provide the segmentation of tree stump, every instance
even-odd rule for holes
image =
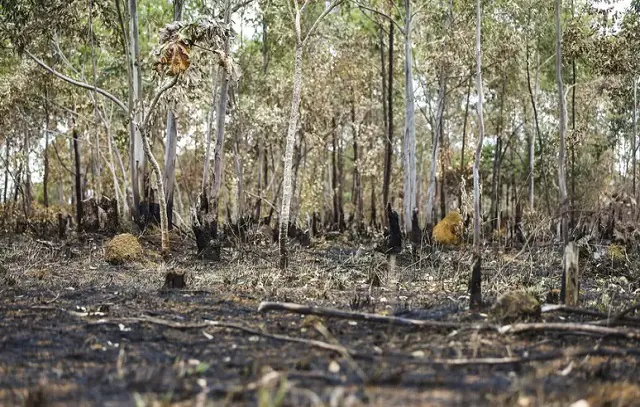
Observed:
[[[60,239],[64,239],[66,235],[67,223],[67,219],[62,213],[58,213],[57,215],[58,229],[58,236]]]
[[[396,255],[402,251],[402,237],[398,213],[391,208],[390,202],[387,206],[387,211],[389,223],[389,233],[386,251],[387,254],[388,264],[387,270],[389,279],[394,279],[396,272]]]
[[[166,289],[183,289],[187,287],[186,283],[185,274],[178,273],[172,272],[168,272],[165,277],[165,282],[163,288]]]
[[[213,211],[209,211],[209,203],[207,197],[200,193],[198,209],[192,208],[192,229],[196,237],[197,251],[197,257],[205,260],[220,261],[221,247],[218,238],[216,217]]]
[[[565,291],[564,301],[566,305],[577,306],[579,301],[579,251],[573,242],[569,242],[565,248],[563,262],[563,272]]]
[[[85,232],[94,233],[98,233],[100,229],[100,221],[99,206],[94,197],[86,200],[82,202],[83,209],[83,213],[82,215],[80,229]]]
[[[476,250],[473,255],[473,260],[471,273],[471,277],[469,285],[470,295],[470,308],[477,308],[482,306],[481,279],[481,270],[482,256],[480,251]]]
[[[117,200],[108,198],[103,196],[100,203],[100,207],[104,212],[104,216],[101,216],[102,220],[101,227],[104,231],[110,234],[116,234],[119,230],[119,223],[118,204]]]
[[[417,208],[414,208],[412,216],[412,229],[411,234],[412,248],[412,252],[415,257],[418,251],[422,245],[422,231],[419,224],[419,212]]]

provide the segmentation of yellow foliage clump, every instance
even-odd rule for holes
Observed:
[[[607,247],[607,254],[609,258],[612,262],[620,262],[625,260],[626,258],[626,248],[623,246],[615,244],[612,244]]]
[[[116,236],[105,245],[105,260],[110,263],[115,264],[121,264],[130,261],[140,260],[142,253],[142,248],[136,237],[129,233],[125,233]]]
[[[432,235],[435,242],[444,245],[459,245],[461,242],[463,227],[462,217],[458,211],[452,211],[447,214],[445,218],[438,222],[438,223],[433,230]]]

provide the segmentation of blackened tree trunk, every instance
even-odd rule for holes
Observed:
[[[502,157],[502,140],[503,120],[505,93],[506,78],[503,77],[500,98],[500,108],[496,128],[496,133],[497,137],[495,146],[492,176],[491,207],[490,206],[491,216],[491,229],[494,230],[499,229],[500,225],[499,213],[501,185],[501,175],[500,173]]]
[[[391,175],[393,148],[393,70],[394,48],[394,26],[393,22],[389,22],[389,61],[387,95],[387,133],[385,147],[385,166],[383,178],[383,204],[386,206],[389,202],[389,191],[391,179]]]
[[[25,215],[30,218],[32,209],[32,188],[31,171],[29,159],[30,147],[29,132],[25,131],[24,151],[25,161],[25,170],[24,189],[24,193]]]
[[[481,268],[482,256],[480,234],[481,221],[480,194],[480,176],[479,172],[484,134],[483,101],[482,66],[482,43],[481,39],[482,11],[481,0],[477,0],[476,5],[476,58],[477,80],[477,94],[478,100],[477,104],[478,122],[478,142],[475,154],[475,158],[473,171],[474,181],[474,238],[473,242],[474,249],[473,262],[469,286],[470,290],[470,308],[476,308],[482,305],[481,280],[482,275]]]
[[[633,176],[634,180],[633,185],[633,194],[635,199],[637,200],[636,187],[636,179],[637,157],[637,136],[638,138],[637,129],[637,90],[638,80],[635,76],[633,79],[633,141],[634,139],[633,146]]]
[[[338,155],[337,128],[335,118],[332,118],[332,153],[331,157],[332,167],[332,175],[331,179],[332,183],[333,213],[333,226],[339,229],[341,221],[340,214],[339,185]]]
[[[79,231],[81,230],[83,213],[82,200],[81,172],[80,157],[78,141],[78,132],[74,127],[73,132],[73,148],[74,152],[75,172],[75,191],[76,211],[76,215],[77,227]]]
[[[10,163],[9,159],[10,155],[10,139],[6,137],[5,142],[5,158],[4,162],[5,166],[4,170],[4,181],[3,198],[3,202],[6,206],[7,202],[8,179],[10,168]]]
[[[352,100],[351,115],[353,130],[353,151],[354,155],[353,164],[354,191],[353,196],[353,201],[355,209],[355,214],[356,230],[360,233],[362,229],[363,209],[362,182],[359,167],[358,125],[356,122],[355,105],[355,101]]]

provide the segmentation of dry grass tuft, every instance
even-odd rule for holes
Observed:
[[[640,388],[638,385],[630,383],[602,383],[604,384],[596,385],[591,387],[587,401],[590,406],[614,406],[618,407],[631,406],[637,406],[640,399]]]
[[[142,247],[135,236],[127,233],[116,236],[105,244],[105,255],[104,257],[107,262],[114,264],[122,264],[131,261],[141,260],[142,254]]]
[[[540,303],[534,295],[525,291],[516,291],[506,293],[498,298],[496,302],[493,306],[490,312],[490,317],[494,320],[503,323],[508,323],[523,320],[536,319],[540,317],[541,313]]]
[[[432,235],[433,239],[438,243],[442,245],[459,245],[461,242],[461,238],[463,227],[462,217],[458,211],[453,211],[448,213],[444,219],[443,219],[434,227]]]

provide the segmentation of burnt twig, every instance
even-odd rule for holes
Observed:
[[[386,316],[368,313],[363,313],[313,306],[306,306],[293,303],[271,302],[262,302],[258,308],[258,312],[279,311],[283,311],[301,314],[364,321],[387,324],[427,328],[459,329],[464,328],[478,330],[486,330],[497,329],[497,326],[486,324],[470,324],[455,322],[450,322],[427,320],[420,320],[391,316]]]

